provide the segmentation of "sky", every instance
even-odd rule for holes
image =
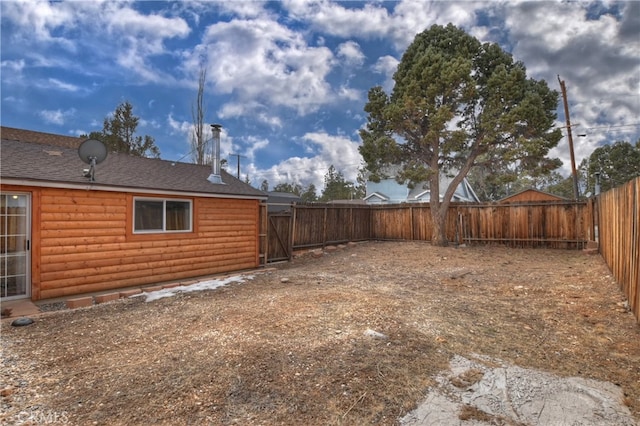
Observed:
[[[1,125],[73,136],[101,130],[104,119],[126,100],[133,105],[133,114],[141,119],[136,134],[153,136],[164,160],[192,161],[190,139],[200,69],[206,69],[205,122],[222,124],[221,157],[229,162],[228,170],[235,175],[239,158],[241,178],[258,187],[266,179],[270,188],[280,183],[314,184],[320,191],[330,165],[354,182],[361,164],[359,131],[368,119],[364,110],[369,89],[380,84],[390,94],[394,73],[403,53],[416,35],[433,25],[455,24],[483,42],[497,43],[525,65],[528,75],[560,92],[559,76],[566,84],[577,165],[597,147],[620,140],[635,143],[640,137],[640,2],[586,1],[359,1],[337,2],[327,0],[138,2],[90,1],[0,1],[1,27]],[[564,161],[560,172],[568,177],[571,169],[568,139],[566,135],[549,155]],[[563,104],[559,101],[557,127],[566,126]]]

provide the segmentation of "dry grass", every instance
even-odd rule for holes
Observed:
[[[307,256],[256,275],[253,280],[210,291],[178,296],[149,303],[136,299],[115,302],[87,309],[46,314],[30,327],[12,328],[2,321],[3,387],[13,389],[2,401],[5,423],[24,412],[64,413],[71,424],[133,425],[138,424],[393,424],[421,401],[436,374],[446,368],[453,354],[492,356],[520,366],[545,370],[563,376],[580,376],[620,384],[634,416],[640,415],[640,326],[621,305],[622,297],[601,259],[578,252],[545,250],[511,250],[504,248],[439,248],[420,243],[370,243],[315,259]],[[368,328],[387,335],[387,339],[375,339],[363,334]],[[481,379],[472,376],[459,378],[462,385]]]

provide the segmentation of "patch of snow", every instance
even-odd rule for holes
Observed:
[[[217,279],[204,281],[189,285],[163,289],[161,290],[150,292],[145,292],[141,294],[146,297],[145,301],[150,302],[164,298],[173,296],[178,293],[185,293],[208,290],[212,290],[226,285],[232,283],[243,283],[254,278],[254,275],[245,275],[243,276],[234,276],[223,279]]]
[[[439,386],[432,388],[425,399],[416,409],[399,420],[402,426],[470,425],[477,426],[500,424],[523,424],[532,425],[630,426],[637,425],[624,401],[622,390],[613,384],[579,377],[560,377],[547,372],[510,365],[500,360],[476,355],[476,361],[456,355],[450,362],[450,369],[436,377]],[[462,408],[466,406],[479,410],[488,419],[478,418],[461,419]],[[467,383],[461,379],[470,370],[482,373],[478,381]]]

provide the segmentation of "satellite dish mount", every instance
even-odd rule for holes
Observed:
[[[87,139],[78,147],[78,153],[81,160],[90,166],[89,171],[85,170],[84,176],[89,178],[91,182],[95,182],[95,173],[96,165],[102,162],[106,159],[108,152],[106,146],[100,141],[92,139]]]

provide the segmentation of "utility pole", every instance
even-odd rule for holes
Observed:
[[[573,143],[571,126],[569,113],[569,109],[565,84],[564,80],[561,80],[558,74],[558,79],[561,89],[564,103],[564,107],[566,122],[566,126],[568,135],[568,139],[570,151],[571,164],[573,181],[573,190],[574,200],[577,200],[579,196],[577,176]]]
[[[246,156],[243,156],[239,154],[229,154],[229,156],[236,156],[237,158],[237,178],[240,179],[240,159],[242,158],[246,158]]]

